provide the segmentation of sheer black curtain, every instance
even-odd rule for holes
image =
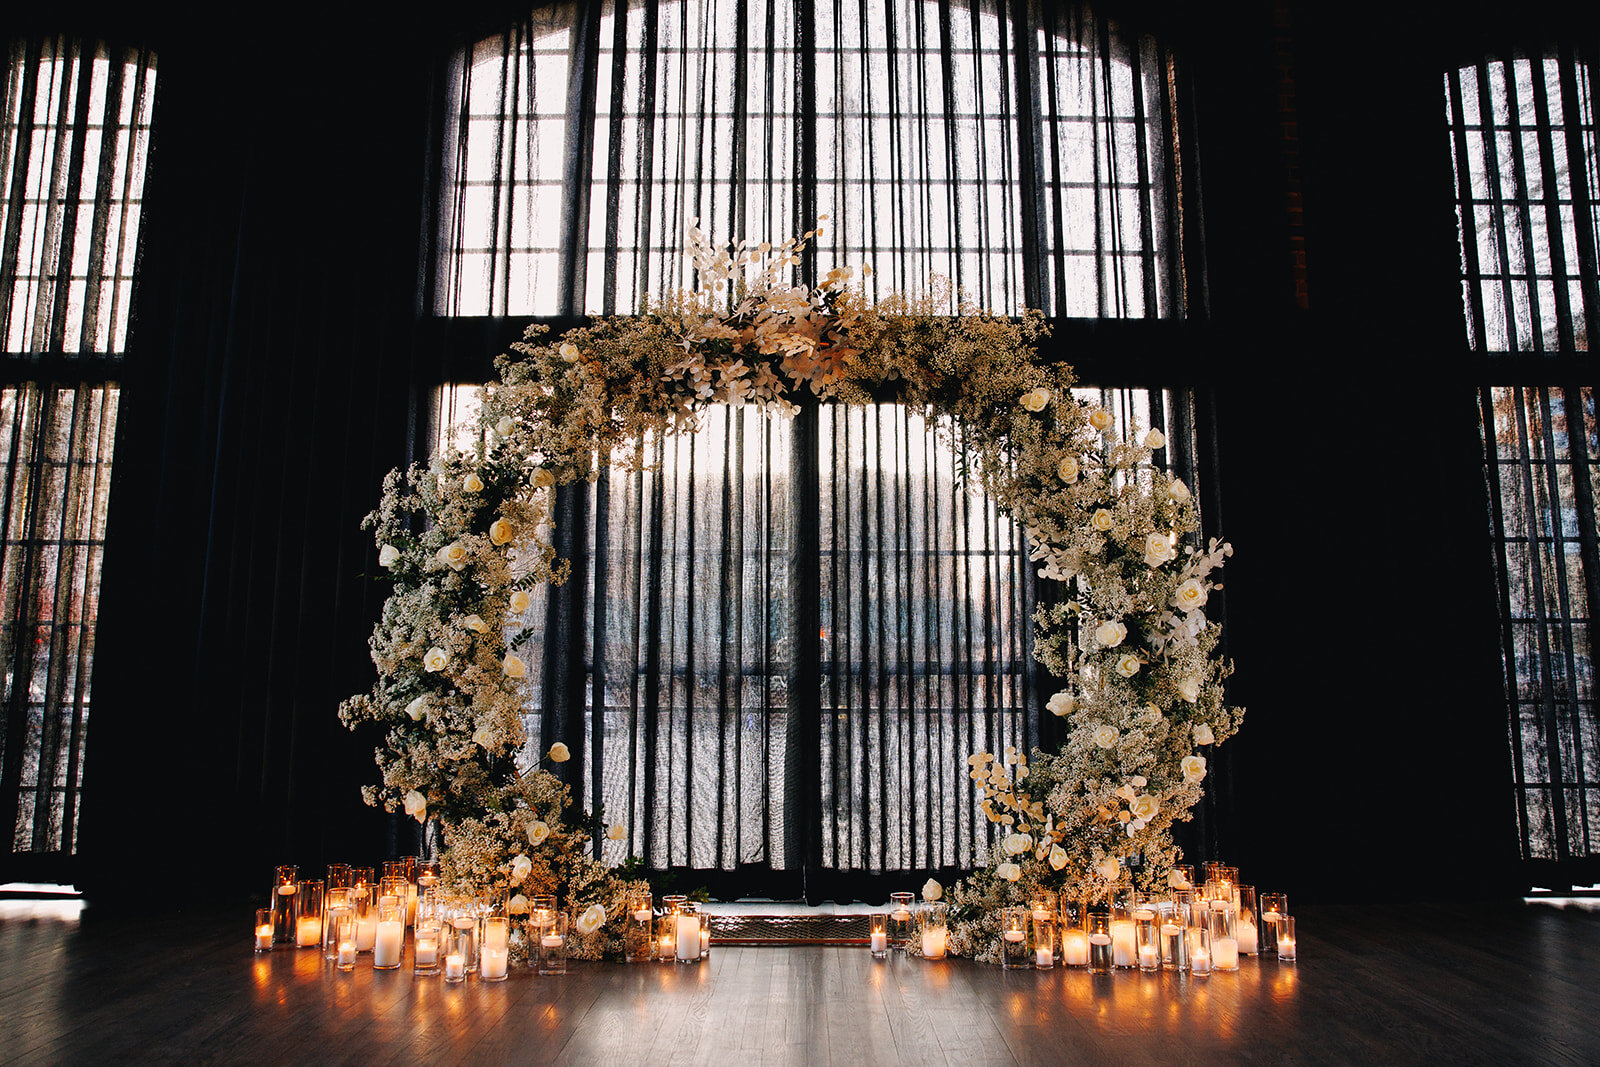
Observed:
[[[692,279],[681,246],[691,224],[719,239],[775,240],[818,229],[797,273],[870,263],[869,290],[927,292],[932,273],[951,279],[945,307],[959,295],[1003,312],[1038,306],[1059,319],[1184,321],[1200,311],[1189,284],[1201,261],[1182,208],[1196,193],[1178,147],[1191,125],[1181,58],[1158,38],[1075,5],[926,2],[650,2],[554,3],[458,51],[439,79],[436,217],[424,303],[456,348],[499,323],[540,318],[559,328],[583,313],[626,314]],[[1054,741],[1039,711],[1054,687],[1029,662],[1030,614],[1039,594],[1018,530],[957,475],[951,440],[888,394],[864,410],[809,404],[791,424],[736,409],[710,412],[699,435],[648,443],[654,471],[605,474],[593,488],[565,493],[558,546],[575,560],[575,580],[550,595],[543,618],[546,655],[528,727],[540,746],[562,739],[578,754],[566,770],[581,795],[630,832],[604,849],[755,890],[817,893],[874,874],[972,866],[989,838],[964,774],[970,751]],[[1191,428],[1191,394],[1125,378],[1106,396],[1133,424]],[[1175,436],[1174,455],[1191,468],[1193,433]],[[443,397],[463,378],[460,361],[443,366]],[[1089,339],[1103,367],[1116,341]]]

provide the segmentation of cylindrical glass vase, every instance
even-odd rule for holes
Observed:
[[[915,924],[915,913],[914,908],[915,894],[910,892],[890,893],[890,908],[888,916],[888,935],[890,948],[909,953],[914,950]]]
[[[483,917],[481,929],[481,946],[479,952],[479,972],[481,980],[495,982],[504,981],[508,977],[510,920],[504,915]]]
[[[452,984],[465,981],[467,975],[476,963],[476,920],[468,919],[465,925],[457,925],[456,919],[465,917],[453,915],[441,926],[444,980]]]
[[[312,948],[320,950],[323,938],[324,910],[324,883],[319,880],[301,882],[297,895],[297,908],[295,944],[297,948]]]
[[[1135,949],[1139,970],[1146,972],[1160,971],[1162,964],[1162,959],[1159,928],[1159,902],[1147,901],[1138,902],[1133,912],[1135,927]]]
[[[1088,944],[1084,918],[1085,913],[1081,901],[1064,891],[1060,896],[1058,905],[1060,950],[1062,966],[1077,967],[1088,966]]]
[[[677,905],[677,909],[672,916],[675,928],[675,957],[678,963],[697,963],[701,961],[703,944],[701,933],[702,919],[692,903],[684,902]]]
[[[888,914],[883,912],[874,912],[869,917],[869,945],[872,956],[876,959],[883,959],[887,957],[889,944],[888,923]]]
[[[414,927],[413,974],[419,976],[430,976],[440,973],[444,939],[442,926],[437,916],[419,914],[419,918]]]
[[[1209,923],[1203,921],[1189,929],[1190,972],[1196,978],[1210,977],[1212,969],[1212,960]]]
[[[1029,910],[1021,906],[1010,906],[1001,908],[1000,925],[1000,946],[1002,967],[1008,969],[1026,969],[1032,966],[1028,942]]]
[[[373,953],[373,965],[375,970],[393,970],[400,966],[404,942],[404,908],[398,901],[379,904],[378,908]]]
[[[921,955],[925,960],[944,960],[948,952],[948,912],[947,905],[941,901],[923,903],[917,914]]]
[[[254,951],[258,953],[270,952],[273,946],[273,932],[274,926],[273,909],[269,907],[255,910],[254,939]]]
[[[347,889],[351,884],[352,867],[345,864],[331,864],[327,866],[326,879],[326,888],[330,891],[334,889]]]
[[[1162,965],[1166,970],[1180,972],[1187,971],[1189,961],[1187,928],[1187,915],[1190,906],[1177,899],[1163,903],[1158,919]],[[1174,899],[1192,892],[1188,890],[1174,890]]]
[[[479,921],[473,905],[458,901],[449,911],[448,927],[451,952],[461,955],[463,967],[469,972],[477,969],[479,950]]]
[[[1209,925],[1212,966],[1215,971],[1229,973],[1238,971],[1240,951],[1235,906],[1231,900],[1212,900],[1207,918]]]
[[[340,971],[347,972],[353,971],[356,962],[357,952],[355,945],[355,921],[347,912],[334,921],[329,922],[333,928],[334,946],[333,960]]]
[[[322,935],[322,949],[325,957],[331,961],[337,961],[339,940],[339,925],[342,920],[354,918],[350,903],[350,890],[346,887],[329,886],[324,895],[324,921]],[[351,931],[352,943],[354,938],[354,928],[352,924]]]
[[[558,912],[551,923],[543,929],[537,947],[538,973],[543,976],[565,974],[567,969],[568,941],[570,934],[570,921],[568,916]]]
[[[629,963],[647,962],[653,958],[654,953],[653,922],[654,916],[651,897],[648,892],[636,892],[628,897],[626,905],[628,919],[624,934],[625,961]]]
[[[1046,911],[1034,910],[1031,926],[1032,934],[1030,944],[1033,965],[1036,970],[1047,970],[1054,967],[1058,948],[1056,928],[1055,910]]]
[[[1237,931],[1240,953],[1246,955],[1253,955],[1259,952],[1259,940],[1258,907],[1256,893],[1254,886],[1241,885],[1236,888],[1238,901],[1237,910]]]
[[[298,914],[297,901],[299,882],[297,866],[279,866],[275,872],[273,891],[270,903],[274,943],[292,945],[295,940]]]
[[[1108,904],[1089,906],[1086,918],[1086,927],[1089,971],[1093,974],[1109,974],[1113,966],[1113,944],[1111,911]]]
[[[1297,961],[1297,942],[1294,916],[1283,914],[1276,923],[1276,934],[1277,956],[1280,961],[1293,962]]]

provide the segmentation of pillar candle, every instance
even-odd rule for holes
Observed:
[[[298,919],[296,938],[296,947],[315,947],[320,946],[322,937],[322,921],[320,916],[303,916]]]
[[[447,979],[458,980],[465,978],[465,960],[463,955],[459,953],[451,953],[446,956],[445,967],[445,975]]]
[[[694,915],[679,915],[676,923],[677,959],[690,961],[699,960],[701,947],[699,923],[698,917]]]
[[[930,927],[925,929],[922,934],[922,953],[925,958],[932,959],[943,959],[947,951],[947,930],[942,927]]]
[[[438,942],[437,938],[423,936],[416,939],[414,947],[416,965],[425,967],[437,965],[438,947]]]
[[[1086,933],[1080,929],[1070,929],[1063,932],[1062,938],[1063,958],[1063,964],[1067,966],[1085,966],[1088,962],[1088,942]]]
[[[338,949],[338,963],[342,966],[354,965],[356,957],[356,950],[354,942],[350,940],[339,942]]]
[[[402,922],[398,920],[376,922],[374,950],[374,967],[385,969],[397,967],[400,963],[404,934],[404,927]]]
[[[270,923],[257,926],[255,930],[255,948],[259,950],[270,950],[272,946],[272,928]]]
[[[406,891],[406,912],[405,921],[406,925],[411,926],[415,924],[418,898],[418,888],[416,884],[408,884]]]
[[[507,971],[507,952],[503,949],[490,948],[486,942],[480,957],[480,974],[485,979],[498,979],[506,977]]]
[[[1041,946],[1035,949],[1035,962],[1036,968],[1045,969],[1052,967],[1054,962],[1052,949]]]
[[[1239,947],[1237,938],[1215,938],[1211,945],[1214,965],[1217,969],[1226,970],[1236,970],[1238,966]]]
[[[1135,941],[1135,924],[1130,920],[1114,920],[1110,923],[1113,948],[1113,962],[1115,966],[1124,967],[1134,966],[1136,962]]]
[[[1159,955],[1154,945],[1144,945],[1139,948],[1139,964],[1142,969],[1157,969],[1160,964]]]
[[[485,951],[493,950],[505,953],[508,947],[508,926],[500,923],[485,923],[483,946]]]
[[[365,952],[374,950],[377,928],[377,918],[375,912],[370,912],[366,915],[357,917],[356,924],[355,945],[358,952]]]
[[[1246,953],[1252,954],[1259,952],[1259,946],[1258,929],[1255,923],[1249,919],[1240,919],[1237,931],[1240,950]]]
[[[887,952],[887,934],[882,932],[875,932],[870,935],[870,950],[874,953]],[[270,944],[270,931],[269,933],[269,946]]]

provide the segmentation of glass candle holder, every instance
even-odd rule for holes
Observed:
[[[1253,886],[1240,885],[1236,887],[1237,903],[1237,932],[1240,953],[1247,955],[1255,955],[1259,950],[1259,940],[1258,911],[1256,892]]]
[[[271,951],[273,944],[273,932],[274,928],[273,909],[269,907],[255,910],[254,937],[254,951],[258,953]]]
[[[1035,970],[1046,970],[1054,968],[1057,949],[1057,942],[1055,910],[1046,911],[1033,910],[1033,920],[1031,924],[1032,935],[1030,945],[1032,953],[1032,962]]]
[[[1261,928],[1259,937],[1269,948],[1273,945],[1276,935],[1275,930],[1269,930],[1268,926],[1275,926],[1279,919],[1289,914],[1286,894],[1278,893],[1265,893],[1259,895]]]
[[[1212,957],[1209,924],[1203,921],[1189,928],[1190,973],[1197,978],[1209,977],[1212,970]]]
[[[1162,965],[1166,970],[1182,972],[1188,969],[1188,940],[1186,932],[1186,906],[1175,899],[1163,903],[1159,909],[1158,924]],[[1192,892],[1188,890],[1174,890],[1174,897]]]
[[[450,952],[460,955],[465,972],[475,970],[478,965],[479,940],[478,936],[479,924],[475,910],[471,905],[459,902],[449,909],[448,921]]]
[[[535,895],[530,900],[529,925],[530,938],[535,945],[548,927],[552,925],[558,912],[557,899],[554,895]]]
[[[676,958],[677,934],[677,914],[664,914],[656,919],[655,944],[655,958],[662,963],[674,963]]]
[[[391,970],[400,967],[404,941],[404,913],[402,905],[397,902],[381,903],[378,908],[373,953],[373,965],[375,970]]]
[[[888,935],[890,948],[906,952],[912,951],[915,932],[914,894],[909,892],[890,893],[890,909],[888,915]]]
[[[324,915],[324,882],[318,880],[301,882],[297,895],[297,907],[295,944],[297,948],[312,948],[320,950],[323,941]]]
[[[1162,958],[1159,928],[1159,902],[1141,901],[1136,906],[1132,914],[1135,927],[1135,952],[1139,970],[1146,972],[1160,971],[1162,964]]]
[[[329,886],[324,895],[324,918],[322,935],[322,948],[326,959],[337,961],[339,940],[339,923],[345,919],[353,919],[353,914],[350,903],[350,890],[345,887],[335,887]],[[354,928],[352,924],[351,931],[352,944],[354,939]]]
[[[479,973],[482,980],[496,982],[505,980],[508,976],[510,920],[504,915],[483,917],[481,928],[481,944],[479,952]]]
[[[1031,920],[1036,922],[1048,919],[1055,922],[1058,903],[1057,893],[1042,888],[1035,891],[1031,896],[1028,906]]]
[[[567,969],[568,941],[570,934],[570,921],[568,915],[557,913],[550,924],[543,929],[537,947],[538,974],[543,975],[564,975]]]
[[[419,900],[431,889],[438,887],[441,877],[439,860],[418,860],[415,869]]]
[[[329,924],[333,927],[334,947],[333,960],[340,971],[349,972],[354,970],[357,954],[355,943],[355,921],[349,914],[345,914]]]
[[[1237,932],[1237,914],[1230,893],[1230,900],[1212,900],[1207,917],[1212,965],[1214,970],[1227,973],[1236,972],[1239,966],[1239,942]]]
[[[419,918],[414,927],[414,959],[413,974],[419,976],[430,976],[440,973],[443,940],[443,929],[437,916],[423,916],[419,911]]]
[[[869,917],[869,942],[871,954],[874,959],[883,959],[887,957],[889,941],[888,928],[888,914],[883,912],[874,912]]]
[[[298,913],[296,905],[299,883],[297,866],[279,866],[275,872],[273,891],[270,903],[274,944],[294,944]]]
[[[631,963],[645,962],[652,959],[654,946],[652,901],[649,892],[637,892],[629,896],[626,904],[628,920],[624,933],[624,945],[625,961]]]
[[[1029,910],[1021,906],[1010,906],[1001,908],[1000,926],[1001,965],[1007,969],[1026,969],[1032,966],[1028,944]]]
[[[701,959],[709,958],[711,943],[711,917],[709,912],[697,908],[697,913],[700,926],[699,931]]]
[[[443,971],[445,982],[453,984],[463,982],[475,963],[476,921],[468,920],[465,926],[456,926],[456,915],[441,926],[442,943],[439,950],[443,953]]]
[[[390,902],[403,909],[405,900],[405,888],[406,884],[403,878],[392,875],[385,875],[380,879],[377,894],[377,902],[380,906]]]
[[[918,913],[919,940],[922,958],[929,960],[943,960],[948,952],[948,910],[945,902],[925,902]]]
[[[357,952],[369,952],[373,950],[376,937],[377,911],[377,901],[375,897],[375,886],[369,881],[362,880],[359,872],[353,872],[353,881],[348,897],[355,926],[355,943]]]
[[[1088,968],[1091,974],[1109,974],[1113,966],[1113,940],[1111,928],[1111,910],[1108,905],[1090,906],[1087,912],[1086,927],[1088,954]]]
[[[1063,892],[1059,897],[1058,918],[1061,962],[1063,966],[1082,967],[1088,964],[1088,946],[1082,902]]]
[[[692,903],[683,902],[672,916],[675,928],[675,957],[678,963],[698,963],[702,957],[701,917]]]
[[[336,889],[347,889],[351,884],[352,869],[349,865],[341,864],[331,864],[327,866],[326,877],[326,887],[329,891]]]
[[[1297,949],[1295,921],[1293,916],[1284,914],[1276,922],[1276,935],[1277,957],[1280,961],[1293,962],[1297,960]]]
[[[1122,969],[1130,969],[1137,966],[1135,935],[1135,923],[1132,915],[1135,896],[1131,884],[1114,886],[1111,897],[1111,927],[1113,954],[1113,966]]]

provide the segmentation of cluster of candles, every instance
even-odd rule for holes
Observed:
[[[1137,893],[1130,884],[1114,886],[1087,899],[1041,891],[1028,904],[1003,908],[999,917],[1002,966],[1045,970],[1056,966],[1085,967],[1092,973],[1110,973],[1113,969],[1170,970],[1205,977],[1216,971],[1237,972],[1242,956],[1275,954],[1279,961],[1296,961],[1295,923],[1283,894],[1257,894],[1254,887],[1239,884],[1237,870],[1219,863],[1204,865],[1204,883],[1196,889],[1193,868],[1176,866],[1166,893]],[[890,911],[871,915],[870,944],[873,957],[884,958],[891,949],[927,959],[944,959],[948,950],[948,918],[944,903],[915,904],[912,893],[891,893]]]
[[[525,924],[530,967],[542,975],[564,975],[575,919],[559,910],[554,896],[532,896],[527,914],[511,916],[505,894],[471,901],[446,901],[440,897],[438,864],[411,858],[385,863],[383,876],[375,880],[373,869],[330,865],[326,880],[300,880],[296,866],[277,867],[269,906],[255,912],[255,949],[258,953],[286,947],[317,950],[340,971],[353,971],[360,957],[368,956],[374,970],[395,970],[401,966],[408,929],[411,934],[414,975],[441,975],[452,984],[474,975],[485,982],[507,979],[513,921]],[[627,962],[663,961],[695,964],[710,955],[710,919],[684,896],[664,896],[658,912],[648,892],[628,898],[625,945]]]

